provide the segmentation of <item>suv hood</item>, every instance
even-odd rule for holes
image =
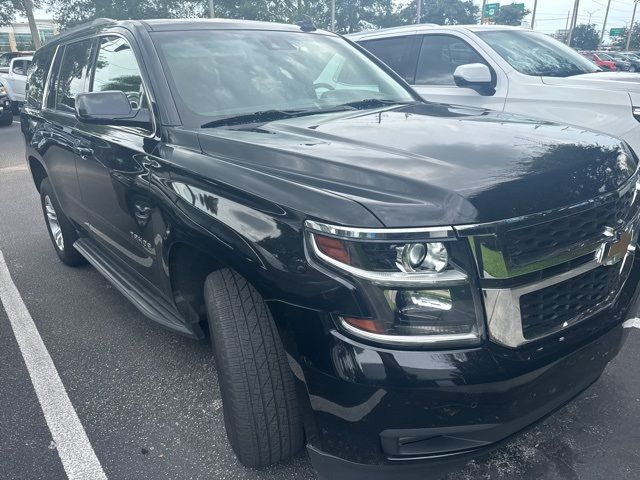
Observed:
[[[640,73],[618,72],[597,72],[595,73],[582,74],[564,78],[560,77],[542,77],[543,83],[550,85],[575,86],[612,90],[616,90],[640,93]]]
[[[621,142],[607,135],[551,123],[471,108],[421,103],[396,108],[306,116],[267,123],[199,130],[199,138],[203,152],[215,157],[315,188],[327,190],[359,202],[389,227],[453,225],[493,221],[536,213],[577,203],[616,189],[636,171],[636,161]]]

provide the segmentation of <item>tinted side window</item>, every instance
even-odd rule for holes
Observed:
[[[462,40],[453,36],[441,35],[424,35],[417,66],[415,83],[418,85],[455,85],[453,74],[456,68],[461,65],[473,63],[479,63],[486,64],[483,58],[468,44]]]
[[[57,84],[57,94],[56,109],[70,113],[75,113],[75,99],[78,94],[86,91],[85,85],[85,81],[91,54],[92,39],[74,43],[65,46]]]
[[[362,42],[362,46],[365,48],[395,71],[404,77],[406,77],[406,72],[402,72],[402,62],[405,53],[409,46],[410,37],[406,36],[401,37],[396,37],[372,40]]]
[[[26,101],[28,105],[39,109],[42,105],[44,90],[46,79],[49,72],[53,56],[53,51],[49,50],[42,50],[36,53],[30,67],[27,87],[26,92]]]
[[[134,53],[127,41],[119,37],[105,37],[100,39],[100,44],[92,84],[91,91],[95,92],[106,91],[122,91],[129,99],[132,109],[146,108],[146,103],[141,75]]]

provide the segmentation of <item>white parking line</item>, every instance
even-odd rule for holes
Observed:
[[[29,168],[25,165],[16,165],[18,166],[6,167],[0,168],[0,174],[27,171],[28,169]]]
[[[51,358],[10,274],[3,255],[0,250],[0,300],[6,312],[24,360],[33,385],[65,471],[70,480],[85,479],[98,480],[107,478],[73,406]]]

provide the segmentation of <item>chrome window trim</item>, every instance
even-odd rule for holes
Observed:
[[[52,108],[47,107],[47,103],[49,94],[52,69],[60,52],[64,55],[64,50],[67,46],[84,41],[90,40],[96,44],[96,50],[91,55],[88,74],[90,78],[85,78],[85,87],[87,91],[82,93],[90,93],[91,84],[95,70],[96,63],[100,48],[100,39],[103,37],[115,36],[123,39],[128,44],[132,51],[138,68],[145,93],[147,97],[148,107],[152,127],[150,133],[145,133],[147,130],[136,127],[110,126],[110,128],[132,134],[140,137],[153,139],[159,135],[159,122],[155,114],[155,110],[153,106],[155,102],[153,92],[149,89],[147,80],[145,78],[146,71],[142,69],[143,61],[142,57],[137,55],[136,48],[139,49],[139,45],[136,42],[135,49],[133,43],[123,34],[119,32],[109,31],[89,34],[79,38],[74,38],[69,41],[60,43],[54,48],[56,49],[53,57],[46,81],[45,92],[40,110],[69,118],[77,119],[75,115],[71,113],[58,110],[55,106]],[[94,136],[96,136],[86,129],[80,128],[85,124],[79,120],[75,127],[83,133]],[[58,65],[56,76],[56,82],[57,82],[61,66],[62,65]],[[57,90],[58,84],[54,93],[57,105]],[[60,61],[65,60],[62,57]]]
[[[402,241],[421,240],[442,240],[455,238],[455,232],[453,228],[448,226],[420,228],[366,228],[350,227],[328,224],[312,220],[305,220],[305,227],[309,230],[333,236],[349,239],[376,241],[389,241],[398,240]]]
[[[468,276],[464,273],[457,270],[449,270],[438,273],[408,273],[399,271],[397,272],[378,272],[365,270],[342,263],[324,254],[318,247],[313,234],[309,235],[314,255],[326,263],[331,265],[360,279],[366,280],[377,286],[392,287],[449,287],[453,286],[464,285],[468,283]]]
[[[60,53],[61,49],[61,45],[56,45],[49,69],[47,73],[47,77],[45,81],[44,93],[40,108],[41,111],[54,110],[49,108],[47,106],[50,92],[53,69],[56,64],[57,57]],[[55,72],[57,77],[58,72]],[[59,65],[58,68],[59,71]]]
[[[354,336],[373,342],[399,346],[420,346],[449,343],[454,343],[457,345],[474,343],[478,342],[480,337],[476,333],[458,334],[415,335],[414,336],[400,335],[392,335],[372,333],[357,328],[348,324],[343,318],[339,318],[340,326],[346,331]]]

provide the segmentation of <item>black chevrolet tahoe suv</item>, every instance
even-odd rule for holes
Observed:
[[[637,158],[624,143],[603,134],[494,112],[423,102],[399,77],[356,44],[303,22],[302,26],[219,20],[98,21],[69,31],[36,52],[30,72],[26,105],[21,117],[28,161],[57,256],[69,266],[89,261],[149,318],[175,331],[198,339],[211,338],[219,376],[225,423],[231,445],[242,463],[256,468],[291,457],[305,445],[314,466],[324,478],[418,478],[489,449],[565,404],[597,379],[625,341],[625,321],[636,314],[640,265],[635,256],[640,210]]]

